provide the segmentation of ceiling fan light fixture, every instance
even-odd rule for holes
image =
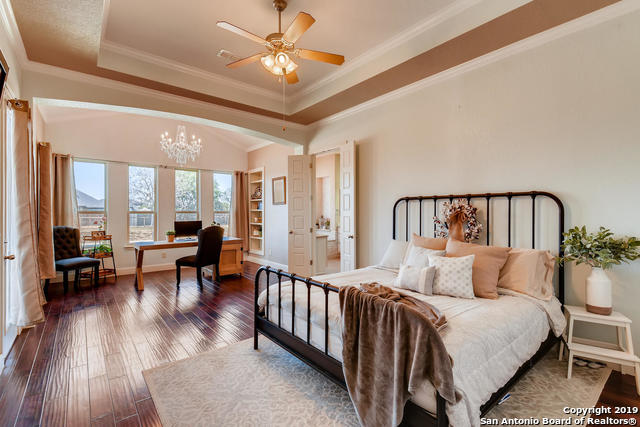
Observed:
[[[271,73],[278,76],[290,73],[296,70],[298,66],[295,62],[290,59],[289,56],[282,52],[275,55],[272,54],[266,55],[261,58],[261,62],[264,68]],[[282,62],[284,58],[284,63]]]

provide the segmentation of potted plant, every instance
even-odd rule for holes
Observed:
[[[170,242],[174,242],[175,237],[176,233],[174,230],[170,230],[165,233],[167,237],[167,241]]]
[[[613,233],[608,229],[600,227],[597,233],[588,233],[585,226],[572,228],[567,232],[563,234],[565,239],[562,248],[564,252],[563,257],[559,258],[559,262],[575,261],[577,265],[585,263],[591,266],[591,273],[586,282],[586,307],[587,311],[598,314],[609,315],[612,311],[612,300],[611,281],[605,271],[613,266],[640,258],[640,240],[634,237],[622,238],[615,238]]]

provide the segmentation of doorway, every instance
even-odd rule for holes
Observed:
[[[316,186],[315,210],[316,216],[315,221],[316,259],[317,265],[316,274],[327,274],[341,272],[340,218],[340,179],[341,175],[340,168],[340,151],[335,151],[316,155],[316,176],[315,180]]]

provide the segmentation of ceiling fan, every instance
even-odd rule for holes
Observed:
[[[299,81],[296,71],[298,64],[292,60],[292,56],[305,59],[340,65],[344,62],[344,56],[330,53],[298,48],[294,45],[315,21],[311,15],[301,11],[283,34],[281,27],[281,14],[288,4],[285,0],[274,0],[273,5],[278,13],[278,32],[270,34],[263,38],[225,21],[218,21],[217,26],[254,41],[264,46],[268,50],[227,64],[228,68],[237,68],[260,60],[265,69],[277,76],[284,75],[287,83],[294,84]]]

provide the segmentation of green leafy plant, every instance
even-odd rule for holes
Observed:
[[[613,233],[609,229],[602,227],[595,233],[588,233],[585,226],[572,228],[567,232],[562,234],[565,238],[562,247],[565,255],[557,260],[561,263],[575,261],[578,265],[584,263],[596,268],[608,269],[614,265],[618,265],[624,262],[632,261],[640,258],[640,240],[634,237],[622,238],[615,238]]]
[[[165,233],[167,236],[174,235],[177,233],[173,230],[169,230]]]
[[[95,248],[95,252],[102,253],[108,253],[112,252],[112,251],[111,247],[105,244],[100,244]]]

